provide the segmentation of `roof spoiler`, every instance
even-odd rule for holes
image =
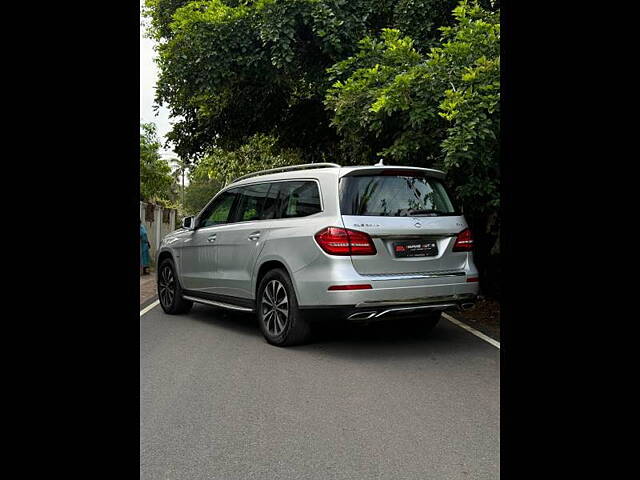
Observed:
[[[391,175],[395,174],[400,175],[410,173],[419,174],[437,178],[440,179],[445,179],[446,173],[440,170],[418,167],[394,166],[380,166],[377,165],[373,166],[361,167],[345,172],[341,177],[352,176],[358,176],[382,174]]]

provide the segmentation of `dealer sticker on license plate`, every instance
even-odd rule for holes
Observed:
[[[396,257],[419,257],[436,256],[438,253],[437,243],[434,241],[422,241],[418,242],[414,241],[406,241],[404,242],[395,242],[393,245],[394,252]]]

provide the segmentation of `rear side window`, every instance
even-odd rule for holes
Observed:
[[[449,198],[443,185],[439,180],[425,176],[385,175],[374,175],[370,176],[351,176],[343,177],[340,181],[340,206],[342,215],[367,216],[449,216],[458,214]]]
[[[320,196],[317,183],[313,181],[292,181],[274,183],[272,188],[277,186],[278,190],[275,211],[276,218],[287,218],[302,217],[314,214],[321,211]]]

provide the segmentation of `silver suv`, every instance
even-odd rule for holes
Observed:
[[[167,314],[188,313],[194,302],[246,312],[255,312],[262,332],[269,343],[280,346],[302,343],[309,339],[312,324],[319,320],[340,318],[356,322],[368,322],[405,316],[428,331],[437,324],[441,311],[472,307],[478,292],[478,273],[472,258],[473,239],[464,217],[454,207],[443,186],[444,172],[431,169],[379,165],[373,166],[343,167],[328,162],[261,171],[241,177],[220,191],[197,216],[183,219],[183,228],[166,236],[158,251],[158,293],[162,308]]]

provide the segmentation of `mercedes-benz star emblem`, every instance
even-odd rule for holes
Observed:
[[[417,222],[413,225],[417,228],[421,228],[421,226],[422,226],[420,222]]]

